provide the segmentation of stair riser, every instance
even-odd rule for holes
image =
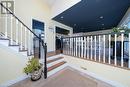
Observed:
[[[51,56],[53,57],[48,57],[47,60],[52,60],[59,57],[62,57],[60,53],[59,55]]]
[[[64,64],[56,68],[51,71],[48,72],[48,77],[56,73],[61,70],[67,66],[67,63]]]
[[[60,59],[51,63],[47,64],[47,67],[50,67],[54,65],[63,61],[64,61],[64,59]]]

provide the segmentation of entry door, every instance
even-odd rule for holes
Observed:
[[[37,20],[32,20],[33,22],[32,27],[33,25],[33,31],[37,36],[41,37],[41,34],[44,34],[44,23]],[[37,58],[41,58],[41,45],[39,39],[36,37],[35,36],[33,40],[34,46],[34,57]]]

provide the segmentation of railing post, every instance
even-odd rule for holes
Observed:
[[[130,32],[129,34],[129,57],[128,64],[128,68],[130,68]]]
[[[44,77],[46,80],[47,76],[47,61],[46,63],[47,59],[47,46],[45,42],[45,45],[43,41],[42,44],[44,48]]]

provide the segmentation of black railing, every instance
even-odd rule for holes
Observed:
[[[44,77],[46,80],[47,76],[47,61],[46,63],[47,59],[46,61],[47,55],[47,47],[46,43],[43,43],[45,42],[41,39],[42,38],[38,36],[25,24],[12,12],[0,2],[1,8],[2,10],[3,8],[7,11],[5,12],[9,12],[6,14],[11,14],[14,18],[18,20],[18,22],[20,22],[25,28],[26,26],[26,29],[30,31],[34,36],[35,37],[39,39],[39,44],[40,42],[44,50]],[[40,56],[40,53],[39,54]]]

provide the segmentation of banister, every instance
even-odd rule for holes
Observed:
[[[4,9],[6,9],[12,16],[13,14],[13,18],[14,16],[21,24],[22,22],[22,25],[28,29],[32,34],[33,32],[34,37],[35,36],[42,42],[41,38],[35,34],[32,30],[21,21],[17,16],[6,7],[1,3],[0,4]]]

